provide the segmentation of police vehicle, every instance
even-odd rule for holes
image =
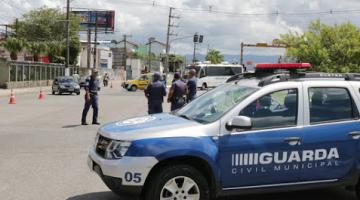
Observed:
[[[194,65],[190,65],[186,68],[186,72],[192,69],[196,70],[197,75],[198,79],[197,83],[197,87],[203,90],[216,87],[226,82],[227,79],[237,74],[243,73],[243,66],[241,65],[230,64],[226,62],[225,62],[221,64],[212,64],[208,63],[204,62],[206,63],[198,63]]]
[[[117,194],[137,194],[148,200],[188,199],[201,200],[213,199],[219,196],[265,192],[297,190],[339,186],[354,190],[360,195],[359,177],[360,167],[360,123],[359,119],[360,99],[360,74],[333,74],[304,72],[298,68],[309,69],[310,64],[277,64],[275,65],[259,65],[254,73],[242,74],[234,77],[226,83],[204,94],[178,111],[173,113],[139,117],[107,124],[99,129],[94,147],[89,152],[88,164],[91,170],[97,172],[108,187]]]

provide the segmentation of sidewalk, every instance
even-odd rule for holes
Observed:
[[[15,95],[31,93],[39,93],[41,87],[34,87],[32,88],[19,88],[13,89]],[[0,97],[10,96],[11,92],[11,89],[0,89]],[[122,81],[115,80],[111,82],[113,83],[113,86],[115,88],[121,88],[121,85]],[[51,90],[51,86],[45,86],[47,87],[42,87],[43,90],[47,92],[50,92]],[[109,86],[110,88],[111,81],[109,82]],[[103,87],[102,82],[101,83],[101,87]]]
[[[23,88],[13,89],[13,90],[15,94],[16,95],[20,94],[33,93],[39,93],[40,89],[42,88],[39,87],[36,87],[32,88]],[[0,89],[0,97],[9,96],[10,96],[11,92],[11,89]],[[48,87],[42,87],[43,90],[45,91],[49,91],[51,90],[51,86],[46,86]]]

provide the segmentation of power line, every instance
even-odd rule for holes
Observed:
[[[219,14],[227,16],[237,16],[241,17],[248,16],[281,16],[279,15],[287,16],[296,15],[296,16],[319,15],[331,15],[356,13],[360,13],[360,9],[343,9],[335,10],[337,9],[323,10],[314,11],[308,10],[310,11],[292,12],[284,11],[284,12],[276,10],[277,11],[269,12],[237,12],[222,10],[216,10],[211,6],[209,6],[209,9],[199,9],[191,8],[175,7],[163,4],[156,3],[156,1],[151,1],[151,2],[144,0],[118,0],[118,2],[120,2],[130,4],[136,4],[146,6],[156,7],[168,9],[171,7],[177,10],[182,11],[186,13],[202,13],[215,14]]]

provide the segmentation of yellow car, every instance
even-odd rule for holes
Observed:
[[[152,77],[153,73],[147,73],[149,74],[145,74],[139,75],[141,76],[135,79],[126,81],[121,86],[129,91],[135,91],[139,89],[142,90],[144,90],[148,84],[149,84],[152,79]]]

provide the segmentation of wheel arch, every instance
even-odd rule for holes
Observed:
[[[143,195],[145,193],[145,189],[148,188],[148,184],[150,184],[151,180],[156,174],[158,171],[167,166],[171,165],[184,164],[189,165],[193,167],[203,174],[204,178],[206,179],[209,184],[210,190],[212,192],[211,196],[216,196],[218,191],[219,191],[220,185],[217,178],[216,169],[215,170],[213,165],[212,167],[207,160],[198,156],[190,156],[180,155],[178,156],[165,158],[158,163],[151,169],[149,174],[147,177],[143,188],[145,188],[142,192]]]

